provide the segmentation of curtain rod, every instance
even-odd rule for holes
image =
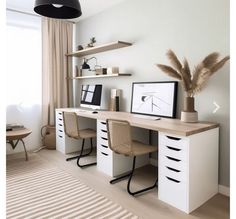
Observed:
[[[33,16],[38,17],[43,17],[36,14],[28,12],[26,12],[14,9],[10,8],[6,8],[7,11],[15,12],[24,14]],[[75,24],[76,22],[66,20],[67,22],[71,22],[71,23]]]

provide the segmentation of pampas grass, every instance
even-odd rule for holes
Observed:
[[[171,66],[164,65],[160,64],[157,64],[157,68],[158,66],[163,72],[172,77],[180,81],[188,97],[192,97],[197,93],[201,91],[206,85],[210,77],[221,68],[225,65],[224,64],[231,58],[228,56],[225,57],[219,61],[218,59],[219,57],[219,53],[215,52],[212,53],[205,57],[198,65],[194,67],[194,68],[191,74],[191,72],[188,62],[186,58],[183,60],[183,64],[181,63],[175,54],[172,50],[168,50],[166,54],[170,61],[171,65]]]

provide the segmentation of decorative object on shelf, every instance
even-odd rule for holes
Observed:
[[[96,68],[95,71],[96,75],[103,75],[107,74],[107,69],[105,68]]]
[[[214,52],[205,57],[202,62],[197,65],[191,73],[191,71],[188,62],[186,58],[184,59],[183,64],[180,62],[175,54],[172,50],[168,50],[167,55],[169,59],[172,66],[173,67],[161,64],[156,64],[163,72],[172,77],[180,81],[186,94],[184,101],[184,108],[181,114],[181,121],[186,122],[198,122],[198,114],[194,108],[194,96],[204,88],[207,82],[212,75],[225,65],[224,64],[228,61],[230,57],[228,55],[219,61],[219,53]]]
[[[77,48],[78,52],[79,51],[84,49],[82,45],[78,45]]]
[[[110,111],[119,111],[120,109],[121,92],[121,89],[111,89],[111,96],[109,108]]]
[[[80,17],[82,14],[81,8],[80,4],[78,0],[71,0],[67,1],[57,0],[36,0],[34,10],[36,13],[46,17],[61,19],[70,19]]]
[[[93,37],[90,39],[90,43],[88,43],[87,47],[90,47],[88,48],[93,47],[94,47],[94,43],[96,43],[96,41],[95,37]]]
[[[76,64],[74,67],[74,73],[75,77],[79,77],[80,76],[78,66]]]
[[[119,72],[119,67],[108,67],[107,70],[107,74],[118,74]]]
[[[96,57],[92,57],[87,59],[85,57],[83,60],[83,64],[81,65],[81,69],[87,69],[91,71],[95,71],[97,68],[101,68],[101,66],[97,64],[97,59]],[[91,59],[95,59],[96,61],[96,65],[95,63],[94,69],[91,69],[89,63],[88,65],[88,61],[93,60]]]

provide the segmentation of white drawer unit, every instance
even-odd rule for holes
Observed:
[[[64,129],[63,114],[61,110],[57,110],[56,108],[56,116],[55,114],[56,122],[56,150],[60,151],[61,153],[66,154],[74,152],[81,150],[81,142],[82,141],[71,138],[70,138],[65,134]]]
[[[101,120],[97,120],[97,166],[98,170],[112,177],[131,171],[132,167],[132,157],[129,157],[115,153],[109,148],[108,143],[106,121]],[[147,164],[149,161],[148,155],[144,155],[146,156],[139,156],[137,159],[137,167],[139,167]]]
[[[159,133],[159,194],[158,192],[159,199],[187,213],[189,213],[198,207],[218,192],[218,128],[217,128],[186,137],[167,134],[168,133]]]

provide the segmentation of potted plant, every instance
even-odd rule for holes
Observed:
[[[218,61],[219,53],[214,52],[205,57],[202,62],[195,66],[191,73],[191,71],[187,59],[185,58],[182,64],[179,60],[175,54],[172,50],[167,50],[167,56],[170,60],[171,66],[160,64],[156,64],[163,72],[172,77],[180,81],[185,92],[184,107],[181,113],[181,120],[185,122],[198,122],[198,117],[197,113],[194,108],[194,96],[204,88],[207,82],[211,76],[221,68],[223,67],[225,63],[230,59],[229,55]]]

